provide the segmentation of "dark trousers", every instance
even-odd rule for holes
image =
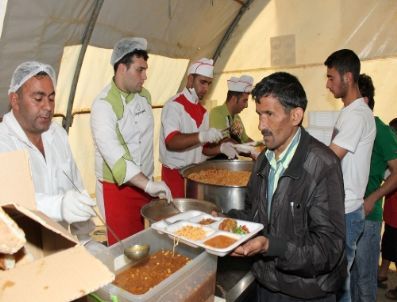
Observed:
[[[296,298],[283,294],[279,292],[273,292],[269,290],[257,283],[257,302],[295,302],[300,301],[321,302],[335,302],[336,300],[336,295],[332,294],[328,294],[327,296],[321,298],[313,299],[300,299]]]

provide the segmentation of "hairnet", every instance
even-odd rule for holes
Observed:
[[[140,50],[146,50],[147,48],[147,43],[146,39],[137,37],[133,38],[124,38],[118,41],[115,45],[112,53],[110,62],[113,67],[120,59],[121,59],[127,54],[139,49]]]
[[[27,61],[20,64],[15,70],[13,74],[8,92],[8,94],[15,92],[27,81],[34,76],[41,72],[45,72],[49,76],[52,81],[55,90],[56,84],[56,74],[54,70],[50,65],[35,61]]]
[[[188,70],[188,75],[193,74],[197,74],[211,78],[213,78],[213,70],[214,68],[212,59],[203,58],[191,64]]]

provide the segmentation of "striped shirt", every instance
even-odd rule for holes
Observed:
[[[283,174],[288,167],[297,148],[301,135],[301,130],[299,127],[290,143],[284,151],[280,155],[278,160],[276,160],[274,151],[268,149],[265,153],[268,161],[269,161],[270,167],[268,179],[268,191],[267,189],[268,194],[267,198],[268,204],[268,217],[270,218],[271,207],[272,199],[274,193],[277,188],[278,183],[279,179]]]

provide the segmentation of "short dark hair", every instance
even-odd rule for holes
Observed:
[[[392,119],[389,123],[389,125],[394,131],[394,133],[395,131],[397,135],[397,118]]]
[[[305,110],[307,105],[307,99],[306,94],[303,87],[297,78],[297,77],[285,72],[277,72],[263,78],[260,82],[256,84],[252,92],[252,95],[256,103],[260,103],[260,99],[265,96],[272,96],[278,99],[282,106],[288,111],[293,108],[299,107]]]
[[[360,74],[358,81],[358,84],[361,95],[368,98],[368,106],[369,106],[371,110],[373,110],[375,102],[374,100],[375,90],[371,77],[365,74]]]
[[[125,55],[118,61],[114,64],[114,72],[116,72],[119,65],[121,64],[125,64],[127,66],[127,70],[129,68],[133,61],[133,58],[134,56],[140,58],[142,57],[145,61],[147,61],[149,57],[147,51],[145,50],[139,49],[135,49],[135,50]]]
[[[243,92],[230,91],[230,89],[227,93],[226,102],[227,102],[234,96],[238,99],[240,98],[243,93]]]
[[[335,68],[342,77],[346,72],[352,72],[354,82],[357,82],[360,74],[360,69],[361,65],[360,60],[356,54],[352,50],[348,49],[343,49],[336,51],[329,56],[324,63],[328,68]]]

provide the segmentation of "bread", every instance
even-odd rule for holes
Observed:
[[[0,207],[0,253],[5,254],[14,254],[24,246],[26,242],[25,234],[22,229],[21,230],[11,217]]]

